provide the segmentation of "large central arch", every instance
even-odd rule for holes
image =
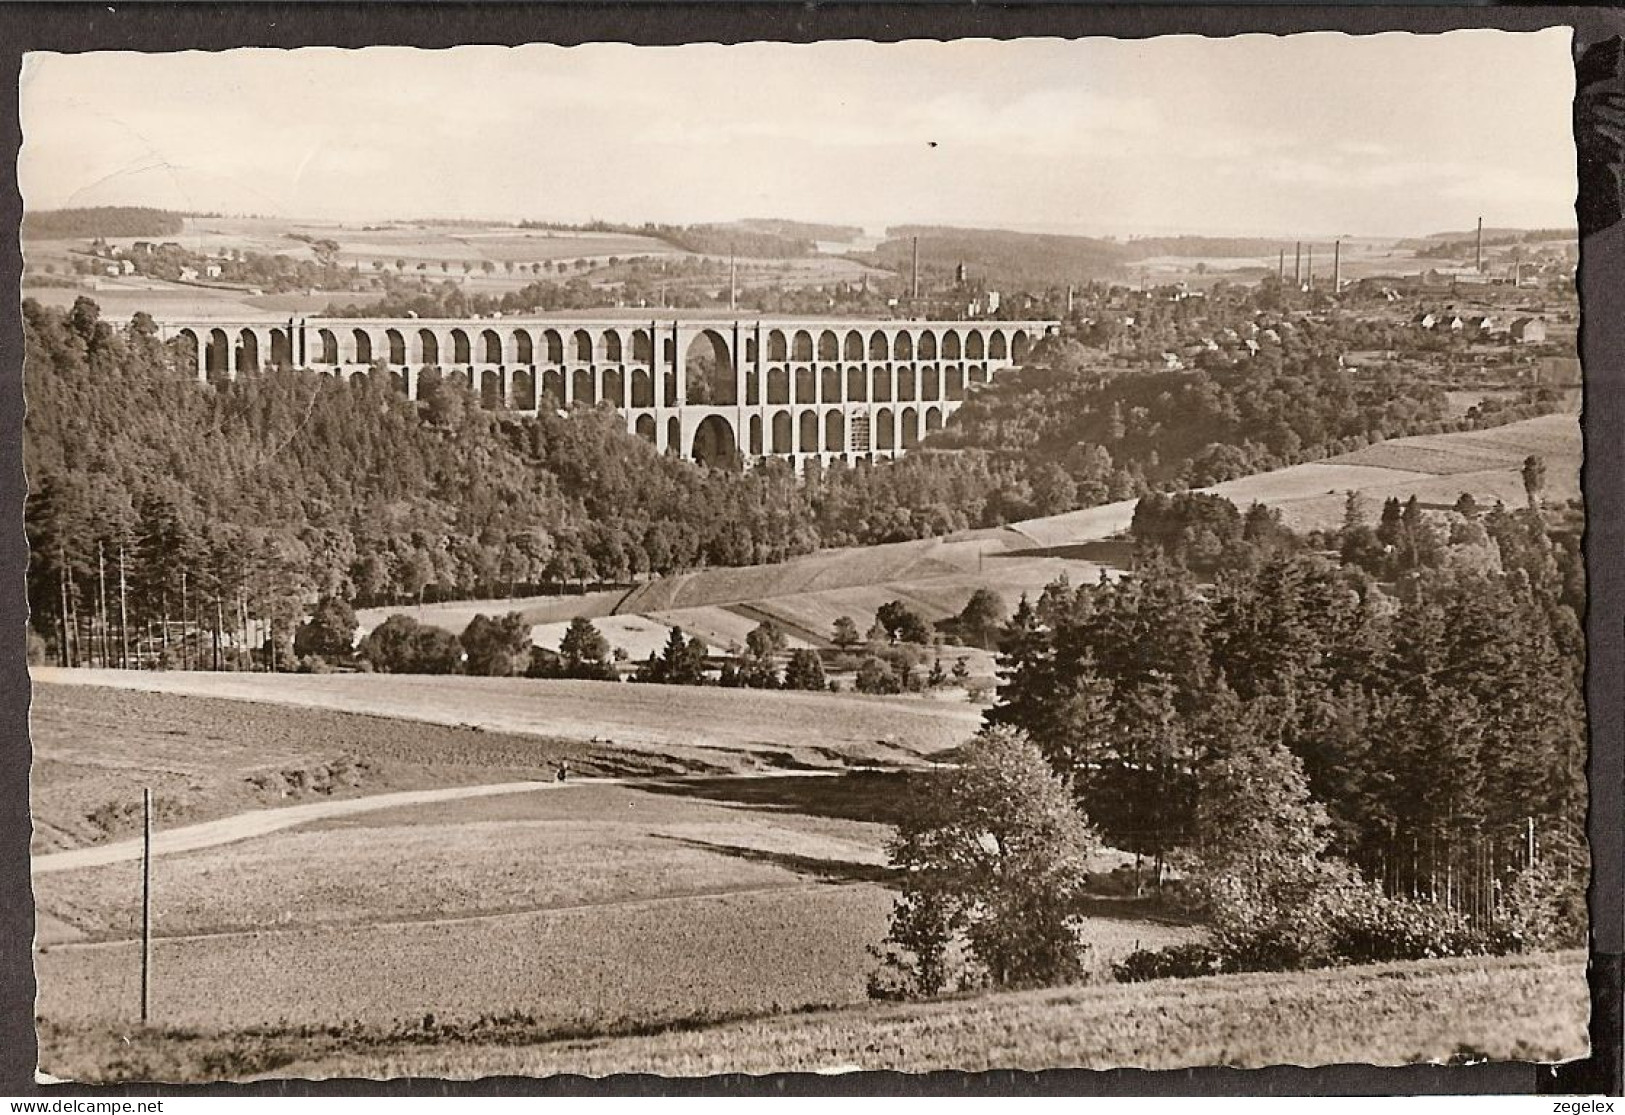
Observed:
[[[694,335],[684,353],[684,370],[686,402],[692,405],[732,406],[738,404],[738,388],[734,365],[727,341],[716,329],[703,329]]]
[[[740,457],[735,432],[730,422],[724,416],[713,414],[702,420],[696,430],[690,455],[694,460],[709,467],[739,467]]]

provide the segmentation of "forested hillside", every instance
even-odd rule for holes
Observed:
[[[875,248],[874,257],[879,265],[906,275],[912,263],[913,237],[919,237],[922,271],[939,279],[947,276],[958,263],[966,263],[976,278],[999,289],[1038,289],[1128,276],[1135,262],[1159,256],[1198,256],[1218,258],[1274,257],[1280,248],[1292,248],[1290,243],[1272,239],[1193,236],[1136,237],[1125,241],[1073,235],[1026,233],[1000,229],[976,229],[933,226],[901,226],[887,229],[887,239]]]
[[[182,214],[157,209],[136,207],[96,207],[39,211],[25,213],[22,225],[22,239],[86,239],[100,237],[172,237],[180,234],[185,226]]]
[[[1074,282],[1113,278],[1126,274],[1125,265],[1130,256],[1120,244],[1090,237],[1023,233],[999,230],[922,226],[902,226],[887,230],[888,239],[876,247],[873,256],[879,266],[906,274],[911,266],[914,236],[920,237],[921,269],[940,276],[951,272],[957,263],[968,263],[980,276],[1002,288],[1037,289]]]

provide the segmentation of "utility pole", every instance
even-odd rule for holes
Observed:
[[[141,972],[140,977],[140,1020],[143,1026],[149,1022],[151,951],[151,852],[152,830],[152,793],[150,788],[144,788],[143,796],[142,908],[141,912],[142,930]]]
[[[98,575],[99,593],[100,641],[101,663],[104,668],[108,666],[110,646],[108,632],[104,546],[102,541],[98,539]]]
[[[70,615],[65,554],[65,548],[59,544],[59,582],[61,601],[62,633],[62,655],[63,665],[69,667],[74,666],[70,630]]]
[[[120,628],[120,668],[129,668],[129,647],[126,593],[125,558],[124,544],[121,539],[119,549],[119,580]]]

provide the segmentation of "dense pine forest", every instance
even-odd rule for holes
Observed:
[[[1365,960],[1580,943],[1584,932],[1586,759],[1583,638],[1584,580],[1576,509],[1544,507],[1534,490],[1528,508],[1480,510],[1467,499],[1442,515],[1392,503],[1374,529],[1356,498],[1341,530],[1319,538],[1296,537],[1260,506],[1245,514],[1218,497],[1196,495],[1142,499],[1134,530],[1140,566],[1136,577],[1098,585],[1053,584],[1036,602],[1023,599],[1002,637],[1002,685],[989,721],[1024,730],[1109,844],[1142,854],[1149,880],[1171,863],[1241,889],[1235,894],[1205,896],[1214,910],[1234,906],[1241,919],[1210,948],[1142,959],[1149,974],[1312,964],[1317,949]],[[1360,540],[1375,531],[1413,560],[1368,572]],[[1386,896],[1429,904],[1374,907],[1336,873],[1348,864]],[[1228,559],[1201,574],[1190,559],[1197,554]],[[1276,874],[1281,888],[1268,901],[1255,891]]]

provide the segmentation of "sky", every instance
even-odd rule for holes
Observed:
[[[1168,233],[1402,236],[1486,226],[1573,227],[1575,189],[1570,31],[1557,28],[1530,34],[1471,29],[1442,35],[1173,37],[1147,40],[1049,39],[719,45],[318,49],[167,53],[28,54],[20,93],[25,140],[18,169],[27,209],[120,204],[349,221],[438,217],[682,223],[775,217],[865,226],[928,223],[1119,236]]]

